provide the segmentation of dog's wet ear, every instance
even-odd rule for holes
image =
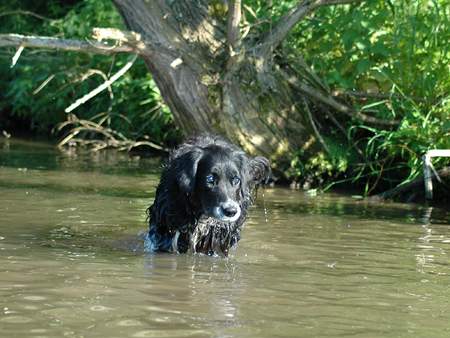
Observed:
[[[179,187],[182,192],[187,193],[192,193],[195,187],[195,179],[197,171],[198,164],[203,155],[203,149],[195,147],[197,148],[193,148],[184,154],[180,156],[177,160],[176,171],[176,178]]]
[[[249,162],[250,160],[248,156],[243,152],[242,151],[238,151],[233,154],[233,158],[234,158],[238,168],[239,168],[239,174],[241,182],[239,190],[240,192],[241,198],[244,198],[250,194],[250,192],[249,187],[250,189],[249,183],[251,183],[251,178],[249,170],[250,170]]]
[[[250,175],[253,181],[256,185],[263,184],[267,184],[271,177],[272,171],[271,173],[270,162],[267,158],[260,156],[251,159],[249,165],[249,169]]]

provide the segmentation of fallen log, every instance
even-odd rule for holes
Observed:
[[[410,202],[418,200],[425,200],[424,176],[421,176],[408,183],[402,184],[394,188],[384,192],[376,195],[370,196],[367,198],[374,200],[398,200],[403,201]],[[438,176],[442,179],[450,178],[450,166],[441,169],[437,171]],[[439,178],[434,174],[431,179],[435,183],[439,182]],[[438,186],[448,190],[448,195],[450,198],[450,192],[444,183]]]

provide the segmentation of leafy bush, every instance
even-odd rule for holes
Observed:
[[[337,127],[323,129],[328,141],[329,153],[321,155],[312,172],[308,167],[318,159],[305,158],[299,153],[291,164],[289,175],[308,177],[312,174],[316,177],[341,178],[344,183],[360,181],[365,184],[365,193],[375,191],[381,182],[383,188],[414,179],[421,171],[421,154],[430,149],[449,148],[450,94],[450,7],[447,0],[417,0],[413,1],[368,1],[356,6],[338,6],[322,8],[307,20],[299,24],[282,46],[284,55],[288,55],[289,62],[294,66],[299,56],[303,57],[334,92],[341,93],[363,92],[369,94],[365,97],[338,96],[366,114],[382,119],[395,119],[401,121],[398,127],[385,129],[343,116],[335,116],[347,133],[337,133]],[[298,1],[281,1],[266,9],[262,16],[270,23]],[[448,159],[435,160],[436,168],[449,164]],[[339,144],[339,152],[332,149],[332,144]],[[349,163],[344,176],[342,163]],[[342,148],[347,154],[342,158]],[[331,123],[322,119],[325,125]]]
[[[22,128],[46,134],[57,125],[67,119],[64,109],[79,98],[93,90],[121,68],[131,59],[129,55],[104,56],[76,53],[25,49],[16,65],[10,69],[11,58],[15,51],[1,50],[0,71],[4,75],[0,81],[0,91],[4,97],[0,103],[0,113],[3,117],[0,121],[0,128],[5,128],[8,121],[28,124]],[[130,70],[122,77],[112,84],[111,93],[106,90],[79,107],[74,112],[78,118],[102,122],[103,126],[112,128],[126,136],[133,139],[148,138],[159,143],[177,139],[179,134],[173,123],[171,114],[162,102],[160,94],[143,61],[138,59]],[[66,2],[52,1],[16,1],[9,2],[8,7],[1,8],[1,12],[5,13],[0,24],[0,32],[64,37],[84,40],[90,36],[93,27],[114,27],[123,28],[121,19],[111,2],[92,0]],[[43,17],[35,17],[22,11],[30,11]]]

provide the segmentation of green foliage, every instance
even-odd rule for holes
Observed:
[[[296,154],[286,174],[295,179],[308,179],[312,174],[317,180],[341,177],[343,182],[360,182],[364,184],[366,193],[372,192],[381,182],[383,187],[414,179],[421,171],[421,154],[430,149],[449,148],[450,95],[450,2],[446,0],[417,0],[413,1],[367,1],[359,5],[332,6],[323,8],[299,24],[284,42],[280,54],[288,56],[288,62],[295,66],[297,57],[303,57],[334,92],[362,92],[373,94],[373,98],[347,98],[347,102],[368,115],[383,119],[395,119],[401,121],[398,127],[389,129],[377,127],[345,116],[337,118],[347,133],[336,134],[337,126],[322,129],[323,135],[328,135],[327,144],[330,149],[329,154],[323,153],[310,159],[301,152]],[[280,16],[299,2],[293,0],[273,1],[270,7],[266,1],[252,1],[254,12],[258,13],[258,19],[249,16],[256,30],[270,29]],[[342,161],[336,161],[335,148],[345,149],[347,155],[341,154]],[[434,161],[436,167],[449,165],[448,158]],[[376,94],[388,94],[381,99]],[[333,148],[333,143],[341,146]]]
[[[319,152],[313,156],[305,156],[305,151],[301,150],[296,152],[293,156],[289,167],[286,172],[287,176],[303,182],[305,187],[309,187],[312,185],[323,185],[325,182],[334,181],[347,172],[350,163],[352,150],[343,143],[336,143],[330,140],[326,143],[330,146],[328,154],[322,151]]]
[[[287,177],[315,184],[323,184],[327,182],[357,183],[363,185],[366,193],[415,178],[421,170],[421,155],[431,148],[450,148],[450,0],[389,1],[366,1],[359,5],[330,6],[322,8],[298,24],[276,53],[282,59],[295,67],[299,57],[303,58],[334,92],[364,92],[373,95],[368,97],[342,96],[338,97],[367,115],[380,119],[399,120],[399,125],[392,128],[384,128],[333,112],[334,122],[326,116],[314,116],[328,148],[312,156],[306,150],[299,150],[292,155],[292,161],[283,168]],[[67,118],[64,109],[78,98],[89,92],[122,67],[130,58],[125,55],[110,57],[40,50],[25,50],[15,68],[10,68],[11,58],[15,51],[0,49],[0,96],[0,129],[12,120],[27,124],[26,128],[46,132]],[[74,111],[79,118],[91,119],[109,126],[129,137],[137,139],[149,135],[151,139],[162,143],[178,137],[170,112],[161,102],[160,94],[142,61],[137,61],[130,71],[112,85],[113,99],[107,90]],[[0,19],[0,32],[56,36],[83,39],[90,36],[92,27],[122,27],[121,21],[111,2],[99,0],[46,1],[14,0],[0,6],[0,12],[11,12]],[[297,4],[299,0],[284,0],[276,1],[250,0],[244,2],[244,18],[250,26],[249,40],[270,30],[287,11]],[[226,0],[210,1],[210,15],[224,19],[227,11]],[[14,13],[18,9],[34,12],[46,18]],[[433,162],[437,168],[450,164],[448,159],[437,159]]]
[[[405,116],[396,130],[379,130],[363,125],[357,125],[353,127],[355,132],[359,129],[365,129],[370,135],[360,141],[365,144],[365,155],[368,160],[359,170],[359,175],[365,172],[376,178],[376,181],[392,179],[392,175],[386,175],[385,171],[389,172],[395,169],[396,174],[403,173],[399,180],[407,182],[417,177],[422,171],[422,163],[421,156],[429,149],[450,149],[450,131],[449,127],[450,107],[450,96],[433,106],[432,105],[426,115],[420,106],[406,98],[397,103],[405,110]],[[438,168],[449,163],[448,159],[442,158],[434,159],[434,165]],[[366,185],[366,192],[374,188]]]
[[[76,53],[25,49],[16,65],[10,69],[10,62],[15,50],[0,50],[0,72],[4,75],[0,81],[0,91],[3,97],[0,103],[0,114],[7,117],[0,120],[0,128],[8,121],[30,125],[22,127],[46,134],[58,124],[68,119],[64,110],[79,98],[93,90],[127,63],[130,59],[129,55],[104,56]],[[106,90],[76,109],[74,113],[81,119],[87,119],[102,123],[106,127],[110,127],[132,139],[148,138],[161,144],[179,137],[178,131],[174,127],[170,112],[162,103],[160,94],[143,61],[138,59],[130,70],[122,77],[112,84],[112,95]],[[93,27],[112,27],[123,28],[121,19],[111,2],[95,0],[73,1],[65,5],[58,1],[20,1],[16,0],[1,8],[1,12],[12,13],[1,18],[0,32],[64,37],[84,40],[90,37]],[[21,13],[13,14],[18,8],[23,11],[31,11],[45,18],[39,18]]]

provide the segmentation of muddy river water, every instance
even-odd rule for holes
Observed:
[[[62,152],[49,144],[0,139],[0,337],[450,337],[450,213],[444,209],[393,203],[368,203],[345,195],[327,194],[309,196],[301,192],[277,187],[260,191],[256,205],[252,208],[238,247],[227,259],[195,255],[143,254],[138,234],[146,228],[145,210],[153,199],[160,172],[159,159],[144,159],[115,152],[92,154],[72,151]]]

